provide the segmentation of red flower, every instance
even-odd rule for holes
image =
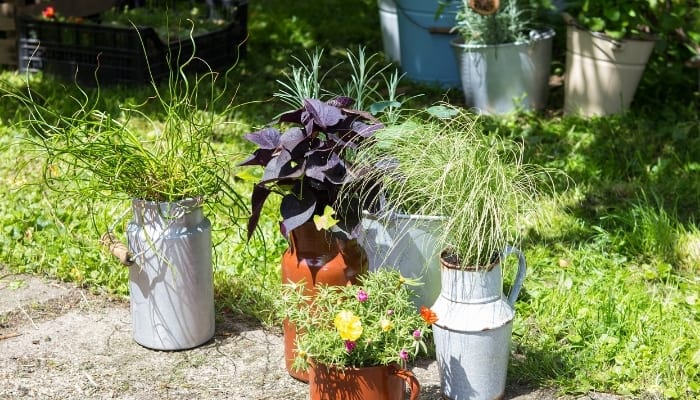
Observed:
[[[428,325],[432,325],[434,323],[438,320],[436,313],[429,308],[422,305],[420,308],[420,312],[421,316],[426,322]]]
[[[55,18],[55,11],[54,7],[50,6],[47,6],[42,12],[42,16],[47,19],[51,19]]]

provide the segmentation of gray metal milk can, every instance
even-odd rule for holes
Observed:
[[[177,202],[157,202],[138,200],[132,202],[133,219],[129,223],[127,229],[128,247],[134,262],[129,268],[129,288],[134,340],[142,346],[159,350],[178,350],[192,348],[204,343],[213,337],[215,325],[214,314],[211,225],[209,220],[204,217],[200,200],[188,199]]]
[[[441,293],[432,308],[439,319],[432,325],[443,397],[452,400],[491,400],[503,398],[504,394],[510,349],[514,304],[522,286],[526,271],[526,261],[524,255],[516,248],[508,247],[491,269],[472,270],[449,264],[442,260],[441,277]],[[501,263],[509,254],[516,254],[518,258],[518,270],[510,293],[506,298],[502,288],[503,284]]]

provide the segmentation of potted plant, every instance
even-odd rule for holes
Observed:
[[[542,7],[532,5],[526,0],[504,0],[500,2],[483,2],[468,0],[463,0],[456,17],[455,29],[459,35],[452,43],[458,61],[461,81],[466,105],[475,108],[480,112],[492,114],[501,114],[511,112],[520,108],[527,110],[540,110],[546,105],[551,61],[552,44],[555,33],[551,28],[537,27],[538,14]]]
[[[392,176],[391,161],[387,161],[391,156],[394,143],[409,135],[424,135],[428,136],[438,134],[428,126],[411,119],[397,121],[387,126],[376,134],[372,143],[361,147],[358,156],[361,168],[370,172],[362,180],[360,194],[368,197],[362,201],[369,206],[364,215],[360,239],[370,261],[370,271],[382,268],[394,268],[399,270],[403,276],[420,281],[421,285],[413,289],[413,301],[416,308],[434,303],[440,293],[440,274],[439,253],[436,249],[436,237],[441,228],[441,216],[419,207],[424,200],[419,196],[402,203],[400,207],[393,207],[392,185],[384,185],[384,178],[378,175]],[[357,188],[349,188],[354,192]]]
[[[567,45],[564,112],[570,114],[579,114],[585,116],[604,115],[621,113],[629,108],[649,58],[654,48],[657,37],[655,27],[656,16],[662,16],[666,5],[664,1],[654,1],[614,0],[602,2],[584,0],[574,2],[568,5],[565,17],[567,24]]]
[[[515,142],[484,133],[479,122],[462,110],[444,106],[442,116],[413,117],[414,128],[405,130],[386,145],[381,153],[373,150],[361,151],[359,155],[369,163],[388,165],[388,170],[379,172],[374,178],[379,179],[387,194],[386,207],[396,210],[410,208],[419,214],[436,214],[441,216],[435,242],[436,251],[440,253],[441,273],[441,293],[432,308],[439,320],[432,326],[443,395],[448,398],[490,399],[499,397],[504,390],[515,301],[525,275],[525,259],[521,252],[512,246],[519,245],[520,235],[519,223],[534,213],[541,182],[546,182],[547,172],[534,166],[525,165],[522,160],[522,146]],[[502,264],[508,254],[518,254],[518,271],[511,293],[507,296],[502,293]]]
[[[341,187],[351,184],[359,172],[353,168],[353,150],[383,126],[370,113],[350,108],[355,100],[346,97],[340,97],[327,101],[304,99],[302,107],[282,114],[276,122],[286,125],[284,133],[273,127],[267,127],[244,136],[258,147],[241,165],[264,167],[263,175],[252,191],[252,212],[248,225],[249,237],[254,232],[264,203],[272,192],[282,196],[280,211],[281,218],[280,231],[289,241],[289,247],[282,257],[282,283],[304,281],[309,294],[314,294],[316,284],[343,285],[356,282],[359,276],[368,271],[367,257],[355,238],[362,209],[356,196],[339,197]],[[307,380],[303,372],[295,372],[290,368],[293,359],[295,328],[285,322],[285,349],[288,369],[295,378]]]
[[[214,315],[211,224],[204,214],[204,206],[223,206],[233,214],[248,208],[228,182],[229,170],[228,158],[216,153],[212,143],[217,120],[197,103],[207,97],[207,107],[212,107],[228,93],[225,84],[220,92],[210,90],[218,81],[215,73],[209,72],[189,79],[179,74],[171,75],[167,88],[161,89],[154,83],[151,101],[133,106],[125,105],[112,113],[101,110],[99,97],[81,91],[82,96],[48,101],[29,87],[19,89],[4,84],[1,89],[3,101],[15,100],[26,117],[19,126],[29,131],[27,140],[39,151],[45,170],[45,182],[50,189],[75,197],[77,201],[130,201],[130,207],[115,221],[113,227],[130,209],[132,218],[127,227],[128,254],[122,253],[122,261],[129,266],[129,286],[134,340],[145,347],[162,350],[178,350],[197,346],[211,339],[215,326]],[[161,109],[157,120],[149,118],[141,107],[149,107],[152,101]],[[107,245],[117,249],[111,227],[104,237]]]
[[[303,330],[297,338],[298,353],[294,361],[294,367],[310,371],[310,399],[315,400],[347,400],[354,399],[403,400],[406,382],[411,390],[411,399],[418,399],[420,386],[414,375],[405,368],[410,358],[427,349],[424,339],[430,332],[430,324],[436,321],[434,315],[427,307],[419,313],[410,302],[410,289],[411,281],[403,277],[395,270],[386,269],[370,273],[362,277],[356,286],[318,286],[315,297],[309,298],[302,283],[291,283],[284,286],[280,308],[287,318]]]

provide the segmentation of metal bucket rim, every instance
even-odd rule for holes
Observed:
[[[468,51],[477,49],[477,50],[489,48],[523,47],[531,45],[535,43],[551,39],[556,35],[556,33],[553,28],[545,28],[547,29],[539,30],[533,29],[532,31],[538,32],[540,36],[532,40],[528,40],[524,41],[498,44],[465,44],[462,37],[457,37],[450,42],[451,46]]]

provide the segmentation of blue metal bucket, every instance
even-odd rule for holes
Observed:
[[[401,67],[409,79],[425,83],[434,84],[444,87],[459,87],[460,83],[457,64],[450,43],[457,35],[449,32],[455,25],[455,18],[459,1],[450,1],[437,18],[438,0],[396,0],[400,43]]]

